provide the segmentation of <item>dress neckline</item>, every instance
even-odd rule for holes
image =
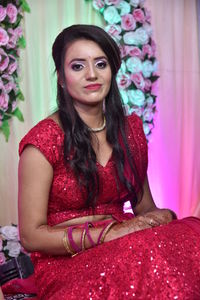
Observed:
[[[96,161],[96,165],[100,167],[100,168],[104,170],[105,169],[108,167],[113,160],[113,151],[112,151],[110,156],[108,160],[105,165],[103,165],[98,161]],[[46,118],[45,120],[49,121],[54,124],[55,127],[58,128],[58,129],[64,137],[64,132],[62,128],[60,126],[54,119],[50,118]]]

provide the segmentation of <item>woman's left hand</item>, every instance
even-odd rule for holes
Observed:
[[[167,209],[156,209],[156,210],[146,213],[142,216],[145,218],[145,222],[149,225],[153,227],[156,226],[158,226],[162,224],[166,224],[170,222],[174,219],[175,219],[176,215],[171,211]]]

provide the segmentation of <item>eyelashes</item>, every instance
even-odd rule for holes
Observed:
[[[76,71],[80,71],[87,66],[86,65],[86,64],[80,62],[76,62],[71,65],[72,70]],[[105,69],[107,67],[108,63],[106,60],[99,60],[101,61],[96,61],[95,63],[95,67],[97,67],[99,69]]]

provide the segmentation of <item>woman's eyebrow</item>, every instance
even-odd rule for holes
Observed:
[[[83,58],[75,58],[71,60],[70,63],[70,64],[75,61],[85,62],[87,60]],[[107,60],[107,57],[105,56],[101,56],[99,57],[95,57],[94,60],[104,59]]]

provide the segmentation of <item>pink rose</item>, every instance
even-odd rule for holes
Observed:
[[[140,50],[141,49],[135,46],[126,46],[127,48],[128,54],[131,56],[135,57],[142,58],[142,51]]]
[[[15,33],[19,38],[22,37],[23,33],[22,27],[18,26],[20,27],[15,28],[14,31]]]
[[[9,28],[8,31],[10,37],[8,42],[7,47],[8,49],[12,48],[16,48],[15,47],[17,43],[18,37],[18,33],[14,30],[11,28]]]
[[[151,44],[152,52],[152,56],[155,56],[156,50],[156,44],[154,40],[152,38],[151,40]]]
[[[146,91],[150,91],[152,85],[151,80],[147,79],[145,79],[145,85],[144,90]]]
[[[105,0],[105,3],[108,5],[118,5],[119,4],[121,0]]]
[[[121,18],[121,26],[124,30],[128,31],[133,30],[136,28],[136,24],[135,19],[134,19],[132,14],[125,14],[127,15],[123,15]]]
[[[110,24],[112,25],[108,25],[105,27],[105,31],[110,35],[116,40],[120,40],[121,38],[120,34],[121,32],[121,28],[120,26],[115,24]]]
[[[8,83],[9,81],[13,81],[13,77],[9,75],[4,73],[1,77],[1,79],[2,79],[4,83]]]
[[[131,74],[131,79],[137,88],[143,90],[145,86],[145,82],[143,77],[141,73],[133,73],[135,74]]]
[[[124,89],[126,89],[129,85],[130,87],[131,81],[130,76],[127,74],[118,74],[117,79],[117,81],[119,88]]]
[[[152,47],[148,44],[144,44],[146,45],[143,45],[142,50],[143,56],[147,55],[149,59],[150,58],[154,55],[153,54]]]
[[[97,10],[98,10],[104,7],[105,5],[104,1],[102,0],[94,0],[93,3],[93,7]]]
[[[6,53],[5,53],[3,49],[0,48],[0,71],[3,72],[8,66],[9,62],[9,58]]]
[[[8,95],[9,94],[11,90],[17,91],[16,90],[16,84],[13,82],[8,82],[8,83],[4,85],[5,91]]]
[[[9,99],[8,94],[4,93],[3,92],[0,96],[0,109],[4,111],[6,111],[8,107],[8,103]]]
[[[4,264],[6,261],[6,259],[4,253],[0,252],[0,265]]]
[[[0,22],[1,22],[5,19],[6,15],[6,8],[4,8],[1,4],[0,6]]]
[[[14,62],[10,64],[9,63],[8,70],[8,74],[10,75],[14,73],[16,71],[17,67],[17,62],[16,61]]]
[[[123,45],[119,45],[120,52],[121,56],[121,58],[123,58],[128,54],[127,47],[128,46]]]
[[[7,33],[4,29],[0,27],[0,46],[4,46],[8,43],[9,39],[9,37]]]
[[[149,10],[146,8],[144,8],[145,12],[145,18],[146,22],[151,23],[151,14],[150,10]]]
[[[9,55],[10,60],[10,64],[8,66],[7,73],[10,75],[12,75],[16,70],[18,66],[17,62],[14,56],[13,55]]]
[[[133,12],[133,16],[136,21],[142,23],[146,22],[145,21],[145,17],[144,13],[142,9],[135,9]]]
[[[17,103],[15,100],[12,104],[12,112],[16,109]]]
[[[9,17],[10,23],[15,23],[17,19],[17,14],[18,12],[16,6],[14,6],[14,5],[10,3],[8,4],[6,9],[8,17]]]

